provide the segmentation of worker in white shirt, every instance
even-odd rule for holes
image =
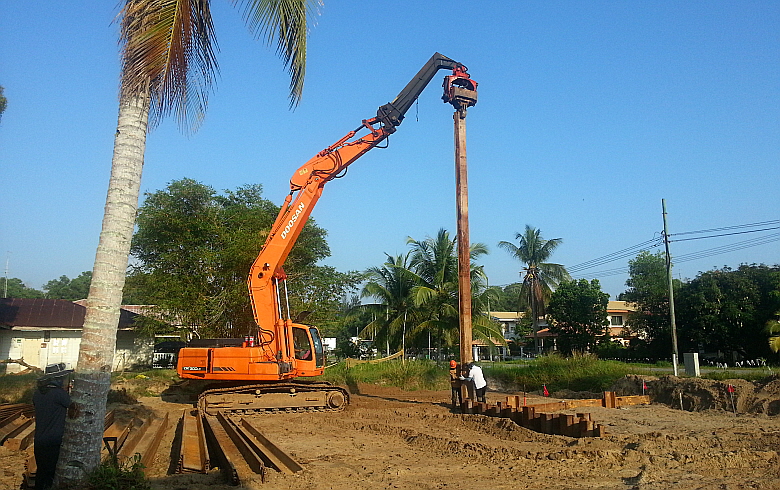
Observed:
[[[486,403],[486,396],[487,384],[482,369],[472,362],[466,364],[467,374],[465,377],[461,376],[461,380],[473,383],[474,388],[477,401],[478,402]]]

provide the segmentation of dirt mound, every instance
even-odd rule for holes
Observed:
[[[661,377],[628,375],[614,384],[612,390],[621,395],[641,394],[643,381],[647,388],[645,392],[651,396],[652,401],[688,411],[719,410],[741,413],[780,415],[780,376],[775,375],[756,382],[738,379],[720,381],[698,378],[683,378],[672,376]],[[728,391],[730,386],[734,392]]]

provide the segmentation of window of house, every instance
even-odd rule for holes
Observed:
[[[622,326],[623,324],[623,316],[618,315],[615,315],[611,316],[611,325],[614,326]]]

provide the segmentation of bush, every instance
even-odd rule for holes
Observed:
[[[121,463],[115,458],[109,458],[105,460],[84,478],[84,480],[70,490],[150,490],[151,486],[146,480],[143,471],[144,468],[140,461],[141,456],[137,453],[125,461]]]
[[[550,392],[562,390],[599,392],[607,389],[617,380],[628,374],[636,372],[636,369],[620,362],[600,360],[592,355],[576,355],[566,358],[556,355],[541,356],[534,362],[522,366],[508,365],[497,365],[486,371],[486,375],[502,384],[508,389],[519,391],[532,391],[541,390],[545,384]]]
[[[426,360],[408,360],[404,362],[400,360],[392,360],[376,364],[364,363],[359,364],[349,369],[346,368],[346,363],[342,362],[326,370],[324,376],[325,380],[338,384],[354,385],[358,382],[362,383],[393,386],[406,390],[416,390],[420,389],[433,390],[443,390],[449,388],[449,381],[448,368],[439,366],[434,362]]]

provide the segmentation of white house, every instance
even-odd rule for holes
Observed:
[[[83,305],[66,300],[5,298],[0,300],[0,359],[23,359],[27,364],[42,368],[49,364],[64,362],[69,370],[74,368],[77,362],[82,330],[86,309]],[[138,337],[132,327],[134,320],[138,313],[131,311],[131,307],[123,307],[120,315],[113,369],[120,370],[136,364],[151,364],[153,344],[151,339]],[[21,365],[11,363],[7,365],[6,372],[16,372],[26,369]]]

